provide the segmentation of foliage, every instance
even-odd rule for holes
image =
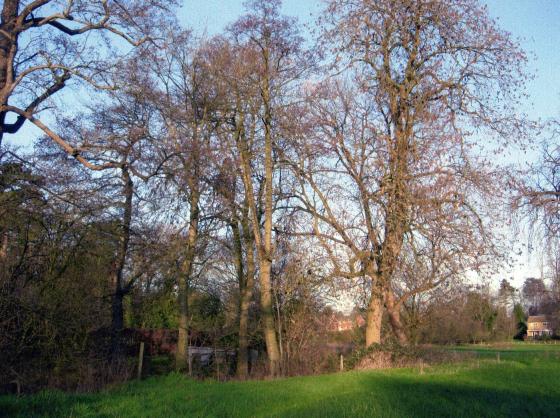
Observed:
[[[517,340],[522,340],[526,336],[527,332],[527,317],[523,308],[521,304],[518,303],[514,305],[513,315],[517,324],[516,333],[514,337]]]
[[[392,367],[397,364],[409,363],[414,360],[420,358],[421,351],[416,346],[404,346],[392,341],[380,344],[373,344],[366,348],[360,348],[354,351],[346,363],[348,368],[352,369],[358,367],[363,362],[369,359],[375,360],[376,357],[383,357],[387,363],[382,368],[387,368]]]
[[[130,299],[130,316],[127,323],[130,327],[137,328],[160,329],[160,328],[177,329],[177,299],[169,289],[163,289],[159,291],[153,291],[146,294],[142,293],[138,296],[139,291],[135,292]]]

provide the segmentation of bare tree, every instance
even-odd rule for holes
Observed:
[[[551,300],[560,300],[559,286],[560,268],[560,254],[559,250],[560,228],[560,147],[557,143],[560,125],[559,120],[553,120],[544,125],[546,134],[541,145],[539,159],[529,166],[528,170],[522,172],[512,181],[516,190],[512,200],[512,206],[523,220],[527,222],[531,238],[543,254],[544,272],[551,282]],[[527,289],[531,295],[535,293],[531,291],[535,286],[529,282],[536,279],[527,279],[524,287],[524,295],[532,312],[536,312],[541,304],[535,302],[534,297],[525,293]]]
[[[248,204],[259,267],[260,296],[264,332],[269,363],[270,374],[274,376],[279,374],[280,351],[274,322],[271,272],[274,256],[273,236],[275,181],[275,150],[279,141],[278,118],[275,112],[283,98],[283,94],[291,83],[300,76],[304,67],[298,66],[302,40],[297,33],[297,26],[294,21],[280,15],[280,1],[276,0],[248,2],[248,13],[236,22],[229,31],[234,39],[235,51],[249,51],[253,59],[250,63],[240,63],[245,69],[237,67],[238,75],[242,72],[248,72],[249,76],[248,80],[235,80],[230,76],[228,81],[232,83],[231,118],[245,193]],[[248,137],[245,124],[250,124],[252,120],[246,120],[247,99],[250,99],[250,106],[257,111],[259,125],[249,126],[253,131],[253,138]],[[262,211],[263,225],[261,229],[259,209],[259,194],[255,192],[253,182],[256,177],[256,170],[258,166],[262,167],[262,180],[260,184],[263,201]],[[254,132],[262,134],[262,141],[255,143]],[[250,82],[243,90],[241,86]],[[259,97],[253,96],[256,91]],[[243,94],[250,93],[249,97]]]
[[[217,162],[220,166],[216,168],[218,174],[214,181],[214,188],[222,200],[222,216],[231,230],[230,245],[225,245],[231,250],[239,292],[238,310],[237,314],[238,324],[238,348],[236,370],[237,378],[246,379],[249,375],[249,311],[253,295],[256,270],[253,231],[251,227],[251,222],[248,203],[246,197],[242,192],[243,187],[239,184],[241,180],[233,161],[235,157],[231,148],[231,143],[225,140],[220,153],[225,159]],[[232,155],[231,159],[226,155]]]
[[[150,241],[140,235],[138,220],[140,211],[139,207],[143,184],[159,173],[166,157],[159,151],[158,135],[154,107],[145,92],[150,84],[148,79],[137,74],[138,69],[132,61],[128,66],[122,68],[121,78],[126,79],[126,87],[108,96],[103,104],[99,104],[90,113],[90,117],[81,117],[66,121],[64,132],[81,142],[82,154],[89,161],[99,166],[107,166],[101,174],[90,180],[105,190],[104,194],[106,207],[115,209],[117,221],[115,225],[115,255],[111,265],[112,309],[113,353],[117,353],[119,346],[119,336],[124,327],[124,297],[130,293],[137,280],[146,272],[146,261],[140,256],[136,257],[134,266],[131,261],[131,247],[136,247],[137,253],[141,240],[143,245],[148,245]]]
[[[486,237],[481,210],[482,199],[491,196],[492,182],[500,177],[488,160],[474,154],[477,139],[469,134],[473,128],[502,145],[519,136],[519,122],[513,111],[523,92],[525,55],[507,33],[500,30],[476,1],[368,1],[334,0],[329,3],[324,19],[325,24],[324,39],[331,44],[338,64],[350,69],[362,106],[370,117],[346,120],[343,107],[328,127],[332,141],[339,144],[347,139],[348,124],[357,125],[362,141],[337,146],[339,160],[346,173],[366,184],[368,189],[357,183],[361,198],[367,198],[367,204],[360,202],[367,242],[366,250],[373,266],[372,295],[368,327],[374,329],[372,321],[379,321],[381,299],[389,316],[391,325],[399,341],[407,341],[400,318],[401,303],[396,286],[406,251],[421,245],[427,248],[442,240],[444,249],[453,255],[474,240],[473,233]],[[449,240],[449,232],[440,229],[446,220],[454,221],[453,245]],[[438,278],[429,278],[430,286],[436,285],[444,269],[435,264],[432,269]],[[378,340],[380,333],[371,331],[367,340],[368,345]],[[376,171],[363,178],[365,171],[372,168]],[[489,151],[482,146],[478,151]]]
[[[534,315],[542,313],[541,311],[544,305],[549,297],[549,291],[542,278],[526,278],[523,284],[522,293],[525,302],[526,308],[529,313]]]
[[[552,121],[547,124],[550,136],[543,141],[539,160],[528,169],[516,182],[517,192],[513,199],[513,207],[528,219],[533,227],[542,234],[537,234],[546,241],[548,239],[553,240],[557,238],[560,231],[560,146],[556,143],[560,130],[560,121]]]
[[[31,1],[7,0],[3,2],[0,26],[0,144],[5,133],[16,133],[27,120],[32,123],[66,152],[88,167],[94,169],[101,169],[111,164],[97,166],[87,161],[79,147],[71,144],[37,117],[47,99],[64,88],[72,78],[80,80],[97,89],[109,90],[116,88],[106,76],[120,57],[124,56],[127,48],[111,47],[110,38],[120,39],[132,47],[141,45],[152,39],[153,32],[159,25],[159,20],[174,3],[151,0],[130,1],[96,0],[75,1],[71,0],[37,0]],[[15,120],[10,120],[10,114],[15,115]]]
[[[189,309],[188,302],[193,278],[196,274],[196,263],[199,258],[199,244],[203,218],[211,218],[210,210],[214,192],[212,188],[213,164],[215,150],[213,141],[215,127],[216,95],[206,68],[205,55],[203,44],[193,39],[190,33],[186,31],[178,32],[168,31],[165,48],[152,55],[150,69],[156,82],[154,88],[157,111],[166,135],[164,147],[170,161],[166,165],[166,171],[172,182],[175,195],[169,195],[168,184],[163,192],[169,199],[181,202],[178,206],[179,214],[171,215],[176,219],[180,219],[177,237],[183,250],[180,253],[180,276],[178,280],[179,334],[176,355],[176,369],[186,368],[188,361],[189,327]]]

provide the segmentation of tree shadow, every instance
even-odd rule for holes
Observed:
[[[348,396],[342,394],[324,398],[312,404],[284,409],[278,416],[325,417],[330,416],[377,417],[560,417],[560,396],[556,394],[547,394],[537,391],[528,392],[519,390],[490,387],[473,383],[445,383],[426,380],[414,380],[409,378],[393,376],[383,379],[370,373],[368,377],[361,379],[361,387]]]
[[[521,370],[507,369],[502,366],[465,370],[461,373],[419,375],[409,370],[400,372],[355,372],[342,374],[278,380],[269,382],[221,383],[190,382],[174,379],[163,380],[154,385],[140,385],[114,390],[100,396],[51,393],[26,399],[0,398],[0,416],[47,416],[51,417],[74,416],[182,416],[259,417],[263,416],[286,417],[522,417],[560,417],[560,392],[554,380],[558,375],[555,369],[547,376],[540,369],[533,372],[525,367]]]

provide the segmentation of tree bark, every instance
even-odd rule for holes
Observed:
[[[280,352],[275,329],[272,300],[272,264],[273,256],[272,233],[273,211],[273,161],[272,156],[273,150],[272,127],[271,90],[269,70],[270,63],[269,50],[264,47],[263,54],[265,69],[262,88],[262,96],[264,108],[264,115],[265,145],[264,149],[265,157],[264,228],[264,233],[263,242],[261,248],[260,272],[261,286],[261,309],[263,318],[265,342],[266,342],[271,377],[279,374],[280,358]]]
[[[177,371],[181,371],[185,370],[188,364],[188,344],[189,346],[188,338],[189,306],[188,302],[189,290],[189,275],[183,273],[179,279],[178,288],[178,305],[179,309],[178,336],[177,345],[175,355],[175,368]]]
[[[130,241],[132,213],[132,204],[134,185],[129,172],[126,166],[121,168],[121,173],[123,184],[123,192],[125,199],[123,206],[123,216],[120,228],[119,244],[113,267],[112,280],[113,285],[112,308],[112,321],[111,325],[112,335],[112,345],[111,350],[113,355],[119,354],[120,346],[120,338],[124,325],[124,311],[123,300],[129,289],[129,285],[124,284],[123,274]]]
[[[267,351],[269,363],[269,372],[272,377],[278,376],[280,372],[279,368],[280,364],[280,353],[276,334],[273,311],[272,300],[271,273],[271,262],[265,259],[261,261],[260,265],[261,271],[260,277],[261,281],[261,313],[263,322],[265,342],[267,347]]]
[[[387,311],[389,319],[390,324],[394,334],[400,344],[404,345],[408,343],[408,338],[405,332],[400,316],[400,304],[395,303],[394,292],[390,289],[385,292],[385,304]]]
[[[407,344],[407,338],[400,320],[400,305],[395,305],[393,293],[391,287],[402,250],[406,230],[410,214],[407,178],[409,170],[408,161],[410,151],[409,140],[411,136],[410,128],[405,126],[401,119],[406,110],[402,109],[403,105],[397,98],[393,97],[391,104],[395,128],[395,132],[389,161],[389,171],[391,175],[387,183],[387,205],[384,235],[378,274],[380,285],[385,288],[384,296],[386,309],[389,315],[390,323],[396,337],[401,344]]]
[[[243,273],[243,264],[239,267],[240,291],[239,320],[239,332],[238,336],[239,342],[239,348],[237,362],[237,377],[241,379],[246,379],[249,374],[248,354],[249,342],[248,333],[249,311],[254,285],[254,277],[255,271],[253,246],[254,242],[253,235],[249,223],[247,205],[246,205],[241,222],[243,237],[242,241],[238,230],[239,240],[239,249],[241,252],[244,243],[246,258],[246,269]],[[239,262],[243,263],[242,252],[240,254]]]
[[[272,302],[271,269],[272,265],[271,258],[271,254],[266,250],[271,247],[271,242],[268,246],[262,242],[260,229],[254,200],[250,205],[252,227],[256,246],[259,263],[260,296],[261,298],[261,312],[263,323],[263,330],[269,363],[269,372],[271,376],[277,376],[279,373],[280,354],[275,329]],[[243,179],[247,195],[252,199],[254,199],[253,189],[250,176],[245,173],[250,173],[249,162],[247,158],[242,158],[243,162],[244,179]]]
[[[236,374],[239,379],[246,379],[248,373],[247,352],[247,320],[243,310],[243,295],[244,297],[246,279],[245,277],[243,257],[243,246],[238,221],[237,219],[232,219],[230,223],[230,227],[232,231],[233,239],[233,246],[234,260],[238,282],[239,290],[238,323],[238,346],[236,370]]]
[[[366,348],[371,346],[373,344],[377,344],[381,343],[381,328],[383,312],[383,301],[382,296],[374,283],[371,293],[366,315],[366,331],[365,329]]]
[[[179,324],[178,329],[178,339],[175,357],[175,368],[179,371],[185,369],[188,365],[189,309],[188,299],[194,261],[196,253],[196,246],[198,238],[199,206],[200,195],[196,183],[198,179],[192,178],[189,180],[191,193],[190,197],[189,222],[189,228],[187,238],[187,246],[185,258],[181,268],[182,272],[178,285]]]
[[[271,118],[269,106],[266,107],[265,123],[265,208],[264,213],[265,217],[264,234],[261,233],[260,225],[252,182],[251,157],[244,130],[243,112],[239,114],[240,119],[237,123],[236,142],[240,154],[242,178],[247,199],[259,266],[260,293],[261,299],[261,313],[263,321],[263,330],[269,363],[269,374],[276,377],[279,373],[280,353],[275,330],[272,303],[271,269],[272,265],[272,214],[273,210],[272,203],[272,153]],[[270,100],[269,94],[263,93],[264,101]]]
[[[20,0],[4,0],[0,20],[0,106],[4,106],[8,104],[8,99],[9,95],[8,88],[12,84],[14,75],[12,66],[13,60],[17,51],[17,36],[14,32],[15,24],[18,14]],[[6,118],[6,111],[0,111],[0,146],[2,143],[3,135],[5,130]],[[11,35],[14,39],[10,39],[7,35]]]
[[[0,246],[0,259],[3,263],[6,260],[8,252],[9,239],[8,238],[8,233],[7,231],[2,233],[2,242]]]
[[[114,291],[112,299],[112,331],[115,336],[114,347],[114,351],[118,351],[118,347],[115,346],[118,344],[120,335],[124,327],[124,293],[120,288]]]
[[[4,2],[0,19],[0,28],[2,32],[0,32],[0,91],[3,91],[8,81],[8,77],[10,62],[9,57],[11,54],[11,50],[17,37],[13,32],[15,25],[15,21],[18,15],[19,7],[19,0],[4,0]],[[7,35],[14,36],[11,40]]]

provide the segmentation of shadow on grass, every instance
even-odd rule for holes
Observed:
[[[279,411],[278,416],[319,417],[331,416],[344,417],[542,417],[560,417],[560,397],[554,394],[532,393],[525,393],[513,390],[493,388],[468,384],[421,381],[413,381],[409,379],[392,378],[381,382],[376,376],[368,379],[363,379],[361,388],[351,396],[337,395],[320,400],[315,403]]]
[[[66,395],[62,393],[47,393],[23,399],[0,398],[0,416],[41,416],[64,417],[70,416],[137,417],[177,416],[198,417],[259,417],[263,416],[286,417],[514,417],[551,417],[560,416],[560,391],[557,386],[558,368],[554,367],[549,376],[525,366],[517,370],[504,367],[487,367],[479,369],[462,370],[459,374],[440,372],[418,376],[413,370],[394,373],[360,372],[262,382],[242,382],[220,383],[196,382],[175,376],[133,384],[108,392],[95,395]]]
[[[95,399],[87,395],[69,395],[62,392],[50,391],[29,396],[25,396],[17,398],[14,396],[0,396],[0,417],[62,417],[77,416],[72,412],[77,404],[93,405],[97,402]]]

